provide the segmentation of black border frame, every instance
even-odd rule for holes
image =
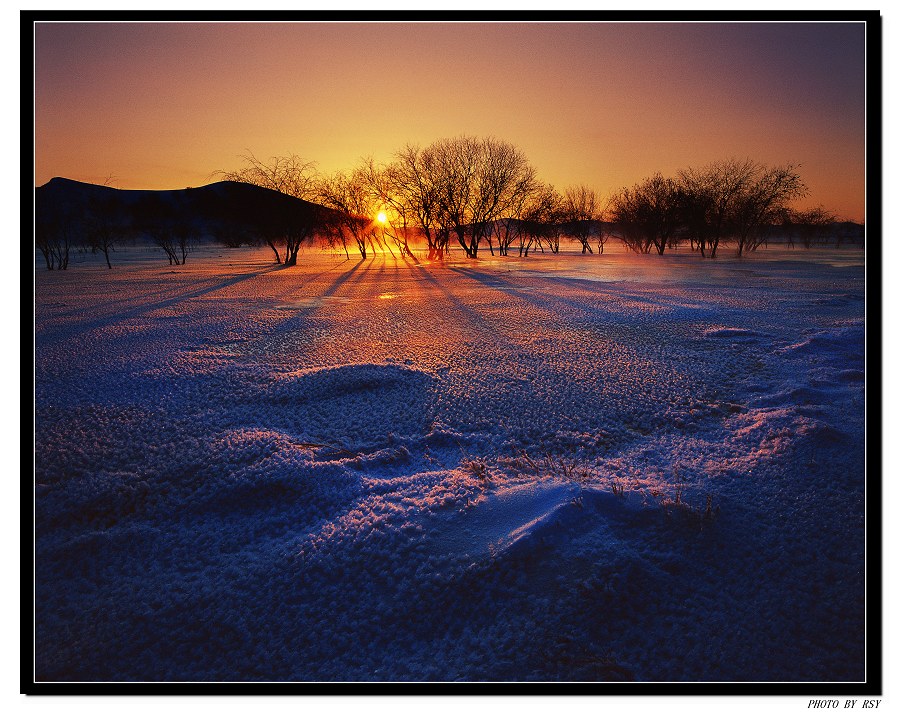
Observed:
[[[21,87],[20,238],[24,253],[33,244],[34,182],[34,101],[26,101],[26,91],[34,87],[34,24],[40,22],[274,22],[601,22],[864,22],[866,26],[866,407],[866,681],[854,682],[692,682],[580,683],[568,682],[460,683],[438,682],[393,683],[357,682],[40,682],[33,679],[35,652],[33,636],[34,562],[33,465],[28,471],[21,456],[20,626],[31,622],[32,628],[20,627],[20,692],[29,695],[510,695],[807,696],[817,698],[840,696],[880,696],[883,691],[883,539],[882,404],[883,382],[882,347],[883,256],[882,191],[883,161],[882,153],[883,33],[880,10],[842,11],[408,11],[404,10],[326,11],[213,11],[207,10],[161,11],[126,10],[122,11],[21,10],[20,15]],[[22,260],[22,310],[26,306],[25,286],[34,287],[33,262]],[[33,392],[21,397],[21,425],[34,420]],[[19,339],[29,337],[31,368],[22,368],[22,383],[34,382],[34,335],[27,336],[24,329]]]

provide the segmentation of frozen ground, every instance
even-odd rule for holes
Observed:
[[[747,681],[862,680],[864,673],[864,268],[859,250],[769,252],[750,259],[703,261],[694,256],[544,256],[418,265],[381,256],[362,262],[308,252],[296,269],[277,269],[264,251],[207,249],[170,268],[160,255],[131,249],[111,271],[87,260],[63,272],[36,271],[36,676],[38,680],[540,680]]]

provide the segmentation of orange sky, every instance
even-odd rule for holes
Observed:
[[[38,24],[35,41],[36,185],[58,176],[102,183],[110,175],[115,187],[163,189],[210,183],[214,170],[238,168],[246,149],[261,157],[292,153],[317,161],[321,170],[351,169],[366,154],[385,161],[405,142],[426,144],[438,138],[467,134],[496,136],[520,146],[544,179],[560,187],[585,182],[605,194],[659,171],[666,173],[728,157],[749,157],[768,164],[798,163],[811,193],[802,206],[822,204],[842,217],[864,219],[864,26],[860,24],[558,24],[484,23],[64,24]]]

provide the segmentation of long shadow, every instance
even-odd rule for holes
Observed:
[[[582,301],[560,297],[549,290],[541,293],[539,299],[531,290],[523,290],[514,283],[498,274],[494,273],[487,273],[474,269],[466,270],[450,267],[447,269],[471,280],[478,282],[487,287],[502,291],[507,294],[513,296],[538,308],[545,309],[554,304],[567,308],[574,309],[585,317],[590,319],[596,317],[596,307]],[[552,278],[544,280],[559,280]]]
[[[319,310],[320,305],[313,304],[306,306],[298,307],[291,315],[277,324],[271,331],[253,343],[259,344],[267,344],[271,349],[271,340],[287,333],[307,320]],[[342,286],[346,286],[347,282],[356,274],[355,282],[362,278],[357,273],[367,259],[360,259],[349,270],[341,274],[320,294],[312,297],[327,298],[333,297]],[[307,285],[315,278],[311,278],[301,285]],[[325,271],[316,276],[316,278],[329,272]]]
[[[289,294],[294,295],[298,293],[304,288],[315,282],[320,278],[329,274],[337,270],[340,270],[353,259],[342,259],[339,263],[327,269],[313,275],[308,275],[304,274],[300,277],[305,279],[292,285]],[[357,269],[359,261],[351,269],[351,273]],[[347,278],[343,277],[338,279],[338,284]],[[342,276],[345,274],[338,274]]]
[[[352,277],[353,277],[367,260],[360,258],[349,270],[339,275],[320,296],[325,297],[332,297],[338,290],[342,286]],[[311,279],[302,285],[306,285],[310,283]],[[358,281],[360,276],[356,276]]]
[[[104,319],[114,320],[117,315],[116,310],[121,306],[126,306],[133,303],[133,298],[111,296],[108,301],[94,305],[98,309],[110,309],[110,313]],[[164,300],[175,300],[178,296],[171,296],[173,286],[159,283],[156,290],[142,291],[140,298],[149,301],[155,297],[165,295],[170,297]],[[66,321],[73,316],[81,314],[82,309],[77,307],[72,310],[55,313],[54,317]],[[177,270],[164,271],[160,266],[155,275],[161,275],[178,274]],[[268,268],[255,272],[258,275],[273,270],[278,270],[280,266],[271,264]],[[156,302],[144,305],[156,306]],[[122,315],[132,311],[126,310]],[[138,310],[139,306],[130,310]]]
[[[490,334],[491,339],[496,339],[502,337],[498,332],[490,328],[483,315],[463,302],[447,288],[445,284],[434,277],[428,268],[421,266],[420,275],[443,294],[446,301],[450,304],[460,313],[464,315],[472,333],[486,332]],[[446,270],[455,271],[458,269],[448,268]],[[508,340],[504,340],[508,344],[510,344]]]
[[[70,323],[62,327],[41,331],[35,335],[42,341],[52,341],[63,337],[67,337],[74,332],[84,332],[141,316],[156,310],[168,307],[227,288],[247,280],[279,270],[281,265],[268,268],[235,276],[219,283],[201,288],[169,298],[147,304],[143,304],[132,309],[83,322]]]

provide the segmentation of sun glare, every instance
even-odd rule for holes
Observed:
[[[380,211],[377,215],[377,220],[379,223],[384,224],[387,222],[387,216],[385,212],[384,211]]]

